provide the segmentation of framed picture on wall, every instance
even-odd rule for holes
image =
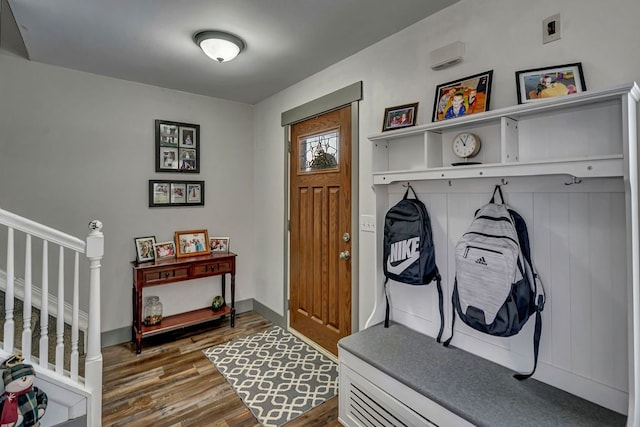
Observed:
[[[156,168],[156,172],[167,172],[200,173],[200,125],[194,124],[184,123],[160,120],[155,120],[156,148],[155,147]]]
[[[148,185],[148,207],[166,207],[189,206],[204,206],[204,195],[205,185],[204,181],[165,180],[149,180]]]
[[[489,110],[493,70],[488,71],[442,84],[437,86],[434,101],[433,122],[471,115]]]
[[[581,63],[575,63],[518,71],[516,73],[516,81],[519,104],[534,102],[543,99],[574,94],[582,92],[587,90],[585,83]]]
[[[416,124],[417,111],[419,103],[409,104],[386,108],[385,111],[382,131],[386,131],[401,128],[413,126]]]

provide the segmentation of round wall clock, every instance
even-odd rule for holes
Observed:
[[[480,162],[469,162],[468,159],[475,156],[479,153],[481,146],[481,141],[477,135],[467,132],[462,132],[454,137],[452,144],[452,148],[453,152],[456,156],[465,160],[464,162],[454,163],[453,166],[473,164],[477,164]]]

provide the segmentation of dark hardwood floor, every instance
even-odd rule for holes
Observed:
[[[207,348],[229,340],[265,330],[271,326],[270,322],[254,312],[237,315],[235,328],[230,328],[228,318],[197,328],[192,328],[143,340],[143,352],[137,356],[131,342],[103,349],[103,426],[157,427],[216,426],[260,426],[257,421],[223,377],[201,351]],[[317,426],[340,426],[338,420],[338,398],[335,397],[287,424],[287,427]]]

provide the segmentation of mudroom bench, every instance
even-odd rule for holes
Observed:
[[[340,384],[339,420],[346,426],[382,425],[387,426],[470,426],[625,426],[627,417],[531,378],[520,382],[512,377],[514,372],[500,365],[454,347],[445,348],[432,338],[393,322],[388,329],[379,324],[339,340]]]

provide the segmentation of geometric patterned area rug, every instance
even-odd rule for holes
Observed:
[[[337,364],[327,357],[277,325],[265,331],[209,348],[203,352],[225,378],[262,425],[266,427],[279,427],[336,395],[338,390],[338,374]]]

